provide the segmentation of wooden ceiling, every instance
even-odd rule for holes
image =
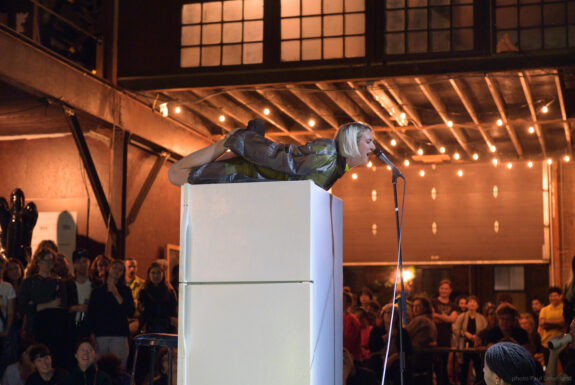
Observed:
[[[268,137],[273,140],[292,143],[302,143],[320,137],[333,137],[340,124],[352,121],[368,122],[374,127],[377,143],[397,160],[409,159],[416,162],[474,161],[474,153],[480,159],[535,159],[572,155],[572,132],[575,121],[575,68],[547,68],[537,70],[481,73],[477,72],[439,75],[293,84],[259,85],[237,88],[199,88],[140,92],[139,95],[155,108],[168,101],[169,115],[185,121],[187,115],[199,116],[203,126],[196,128],[214,140],[234,128],[246,126],[249,120],[260,117],[266,121]],[[179,115],[173,111],[178,105],[183,109]],[[545,105],[548,109],[547,114],[541,111]]]

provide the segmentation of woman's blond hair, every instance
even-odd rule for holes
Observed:
[[[339,128],[335,139],[337,143],[340,155],[346,158],[354,158],[361,155],[358,148],[358,142],[360,138],[364,133],[372,130],[371,126],[362,122],[354,122],[350,123],[346,123]]]

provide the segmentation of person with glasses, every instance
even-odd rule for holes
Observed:
[[[37,250],[31,262],[37,272],[23,281],[18,298],[20,307],[26,318],[24,327],[27,334],[36,342],[46,344],[51,352],[56,366],[64,367],[71,361],[70,336],[70,327],[67,309],[68,302],[67,293],[60,278],[56,277],[52,272],[56,255],[52,250],[46,248]]]

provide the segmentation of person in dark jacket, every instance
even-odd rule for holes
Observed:
[[[146,333],[154,332],[157,333],[172,333],[176,332],[177,326],[177,300],[175,291],[166,281],[163,267],[157,262],[153,262],[148,269],[147,274],[146,281],[143,288],[139,293],[139,299],[138,303],[140,315],[140,331]]]
[[[122,360],[122,368],[125,369],[129,350],[128,340],[129,332],[128,318],[134,313],[135,309],[134,302],[131,291],[125,284],[124,278],[125,270],[124,263],[120,260],[115,260],[109,266],[107,271],[104,285],[93,290],[88,307],[87,319],[90,328],[95,336],[99,354],[113,353]]]
[[[71,370],[61,381],[60,385],[112,385],[112,382],[108,374],[98,369],[95,363],[96,359],[96,348],[94,342],[91,340],[86,338],[79,341],[75,350],[75,357],[77,361],[77,367]]]
[[[61,380],[67,374],[64,370],[57,368],[53,368],[52,363],[52,357],[50,351],[46,345],[38,344],[31,347],[29,355],[32,363],[36,371],[29,376],[25,384],[28,385],[59,385]]]

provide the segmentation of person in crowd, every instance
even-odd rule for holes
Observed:
[[[50,249],[51,250],[56,254],[60,253],[59,252],[59,248],[56,242],[52,240],[42,240],[38,245],[36,251],[46,248]]]
[[[59,277],[64,281],[68,280],[71,281],[73,277],[71,270],[70,265],[67,258],[64,254],[58,253],[56,256],[53,270],[55,274]]]
[[[23,281],[19,295],[19,305],[26,318],[25,328],[27,333],[32,336],[35,341],[47,345],[53,355],[55,366],[64,367],[69,362],[71,354],[69,320],[67,309],[67,293],[60,278],[53,275],[52,271],[56,255],[50,248],[44,248],[36,252],[31,262],[38,272]]]
[[[510,342],[501,342],[491,346],[485,353],[484,378],[486,385],[517,385],[521,384],[530,385],[541,385],[540,379],[542,375],[530,353],[521,346]]]
[[[122,362],[118,357],[113,354],[103,354],[97,361],[97,365],[98,369],[108,374],[111,379],[113,385],[133,385],[131,382],[131,377],[126,370],[122,370]],[[146,384],[145,382],[142,384]]]
[[[20,356],[20,350],[18,341],[22,326],[23,320],[18,303],[18,299],[16,296],[13,303],[14,305],[12,327],[8,331],[7,335],[2,340],[2,347],[0,355],[0,368],[4,368],[8,365],[17,361]],[[14,289],[15,294],[19,292],[24,273],[24,268],[18,259],[9,259],[4,266],[3,280],[6,282],[11,284]],[[0,369],[0,374],[4,370]]]
[[[575,260],[575,256],[573,256],[571,264],[571,273],[570,278],[565,288],[563,300],[563,317],[566,325],[570,325],[572,320],[575,318]]]
[[[373,294],[371,290],[365,287],[359,292],[358,296],[359,302],[359,306],[366,311],[368,311],[367,306],[368,303],[373,300]]]
[[[343,296],[343,347],[347,349],[352,355],[355,360],[362,360],[361,339],[361,324],[351,310],[353,301],[352,295],[344,291]]]
[[[467,311],[459,314],[456,320],[453,324],[453,332],[454,346],[459,349],[468,348],[472,348],[480,345],[479,333],[487,328],[487,320],[483,315],[478,312],[479,306],[479,299],[472,295],[467,298]],[[468,384],[469,365],[472,360],[475,370],[478,382],[482,379],[482,364],[480,356],[472,352],[472,354],[463,354],[463,361],[460,369],[459,384]]]
[[[483,345],[488,346],[499,342],[503,342],[507,341],[516,343],[525,347],[530,351],[536,350],[532,347],[531,347],[527,333],[517,325],[518,311],[514,306],[508,303],[503,303],[498,306],[496,311],[497,325],[488,332],[486,336],[486,340],[482,341]]]
[[[454,302],[456,306],[456,309],[455,309],[458,314],[458,315],[466,311],[467,311],[467,296],[463,295],[460,295],[455,298]]]
[[[9,365],[4,372],[4,373],[0,382],[3,385],[24,385],[29,376],[34,372],[34,367],[30,359],[30,351],[35,345],[30,345],[24,348],[24,345],[20,345],[22,349],[19,356],[20,356],[19,360]]]
[[[3,276],[3,281],[10,283],[13,287],[16,293],[18,293],[22,282],[24,278],[24,268],[19,260],[11,258],[9,258],[5,265]]]
[[[174,333],[177,329],[177,317],[178,305],[176,295],[174,289],[167,283],[163,268],[159,263],[153,262],[149,267],[147,273],[147,278],[143,287],[139,292],[140,328],[141,332],[150,333],[150,332],[161,333]]]
[[[175,291],[177,296],[178,296],[179,286],[179,264],[175,264],[172,268],[170,276],[170,283]]]
[[[428,352],[422,352],[417,350],[437,346],[437,339],[438,333],[436,323],[432,321],[433,311],[432,304],[428,298],[424,297],[415,297],[413,300],[413,316],[406,328],[414,351],[410,367],[414,383],[425,385],[429,385],[433,384],[433,375],[432,371],[433,365],[433,354]]]
[[[536,328],[538,328],[539,319],[539,315],[541,310],[545,305],[545,301],[543,299],[539,298],[535,298],[531,300],[531,314],[532,314],[535,321]]]
[[[541,337],[537,331],[537,329],[535,325],[535,321],[531,313],[521,313],[519,316],[519,325],[522,329],[526,331],[529,337],[530,345],[534,347],[534,351],[533,355],[536,361],[540,363],[542,366],[545,365],[543,350],[543,347],[541,343]]]
[[[32,346],[29,352],[30,359],[33,365],[35,370],[28,378],[25,385],[60,385],[61,381],[66,374],[65,370],[58,368],[54,368],[52,364],[52,357],[50,351],[46,345],[40,344]]]
[[[368,348],[370,334],[373,327],[369,324],[368,314],[362,307],[358,307],[353,310],[353,313],[356,317],[360,323],[361,327],[361,340],[362,356],[362,360],[368,359],[370,355],[369,346]]]
[[[89,274],[89,278],[92,283],[92,287],[95,288],[105,285],[106,281],[105,277],[107,273],[109,265],[112,263],[112,259],[104,254],[99,254],[92,262],[90,268]]]
[[[180,186],[186,183],[196,184],[201,183],[224,183],[263,180],[311,180],[318,186],[327,190],[348,170],[356,166],[365,165],[369,162],[369,156],[375,149],[372,128],[367,124],[360,122],[347,123],[340,127],[335,139],[318,139],[300,146],[272,142],[266,138],[262,121],[251,121],[247,129],[237,129],[227,134],[225,138],[207,147],[188,155],[172,165],[169,170],[168,176],[171,183]],[[228,149],[238,157],[217,161]]]
[[[167,347],[162,347],[158,352],[156,359],[155,365],[157,374],[153,380],[153,385],[171,385],[168,380],[169,380],[169,374],[170,370],[169,365],[169,351]],[[172,363],[172,384],[176,379],[176,360],[174,359]],[[175,353],[173,356],[175,357]]]
[[[6,367],[10,363],[5,360],[1,359],[5,357],[4,350],[12,349],[10,342],[10,336],[14,319],[15,306],[16,292],[11,284],[0,279],[0,353],[0,374],[3,373]],[[4,273],[0,271],[0,277],[3,277]]]
[[[132,336],[136,334],[142,327],[138,322],[140,314],[138,303],[140,290],[143,288],[146,281],[138,276],[137,273],[138,264],[136,259],[133,257],[129,257],[124,260],[126,270],[125,277],[126,284],[130,289],[132,293],[134,300],[136,310],[134,314],[130,319],[130,335]]]
[[[98,369],[96,365],[96,348],[94,343],[89,339],[83,339],[79,341],[75,350],[75,357],[78,365],[73,369],[61,380],[60,385],[112,385],[112,381],[108,374]]]
[[[545,357],[545,362],[548,362],[549,353],[548,344],[549,340],[558,335],[562,335],[566,328],[565,321],[563,317],[563,300],[562,295],[563,293],[561,288],[555,286],[549,288],[547,292],[548,296],[549,304],[541,309],[539,316],[539,321],[538,332],[541,337],[541,342],[543,346]]]
[[[31,260],[25,268],[24,278],[27,278],[38,273],[38,266],[32,262],[35,254],[44,249],[48,249],[52,251],[56,255],[60,252],[57,245],[54,241],[50,240],[44,240],[39,243],[33,255]]]
[[[512,296],[508,293],[499,293],[497,297],[497,304],[499,305],[503,303],[513,304],[513,300]]]
[[[69,311],[72,318],[74,340],[76,345],[80,339],[88,337],[90,333],[87,321],[87,315],[88,305],[92,290],[92,284],[88,276],[91,258],[87,251],[83,249],[78,249],[73,252],[72,258],[73,262],[74,274],[73,285],[71,286],[69,302]]]
[[[452,292],[451,280],[445,279],[439,282],[438,291],[439,295],[432,300],[433,308],[433,320],[436,324],[437,328],[437,347],[451,347],[452,325],[456,319],[458,314],[456,305],[451,301],[450,296]],[[449,353],[440,353],[436,355],[437,364],[435,368],[438,384],[448,384],[448,369]]]
[[[123,261],[119,260],[114,260],[109,266],[107,272],[104,285],[93,290],[88,306],[87,320],[89,325],[95,336],[99,354],[113,353],[121,359],[122,363],[122,368],[125,369],[129,351],[128,339],[129,331],[128,318],[134,314],[134,303],[130,289],[125,284],[125,269]]]
[[[348,385],[379,385],[375,374],[370,370],[357,365],[354,361],[352,354],[344,348],[343,359],[343,384]]]

